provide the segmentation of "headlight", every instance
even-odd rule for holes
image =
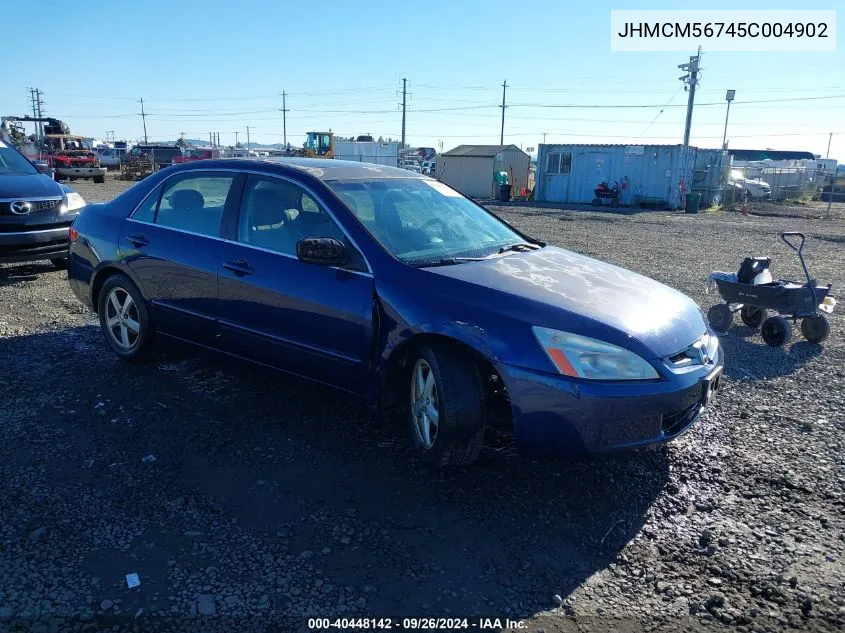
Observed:
[[[62,206],[62,212],[68,212],[80,209],[86,205],[86,203],[80,194],[73,192],[66,193],[64,204]]]
[[[620,347],[594,339],[552,329],[534,326],[532,329],[537,339],[556,368],[564,375],[593,380],[643,380],[656,379],[660,376],[651,365],[635,353]]]

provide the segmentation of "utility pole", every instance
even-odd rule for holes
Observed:
[[[184,149],[185,145],[185,143],[184,139],[185,135],[185,132],[180,132],[181,145]]]
[[[505,119],[506,99],[506,92],[507,84],[506,80],[502,83],[503,91],[503,95],[501,108],[502,110],[501,124],[500,141],[500,145],[504,145],[503,141],[504,135],[504,123]]]
[[[547,134],[545,131],[543,134],[543,144],[546,144],[546,138]]]
[[[402,94],[402,118],[401,141],[401,148],[404,149],[406,140],[406,99],[407,95],[406,88],[406,78],[401,79],[403,83]]]
[[[286,107],[286,93],[284,90],[282,93],[283,102],[281,111],[283,116],[283,146],[287,149],[286,134],[286,112],[288,111]]]
[[[829,142],[827,148],[826,159],[829,158],[830,147],[831,145],[833,133],[830,133],[829,136]]]
[[[730,105],[733,100],[735,96],[735,90],[727,90],[726,95],[727,107],[722,147],[723,151],[727,149],[726,140],[726,136],[728,124]]]
[[[698,77],[701,49],[700,45],[696,57],[690,57],[689,63],[677,66],[688,73],[678,79],[685,83],[685,88],[689,93],[683,145],[688,148],[691,128],[692,115],[694,104],[695,92],[698,81]]]
[[[250,127],[246,125],[247,137],[247,147],[246,145],[247,152],[247,156],[249,156],[250,138]]]
[[[141,114],[143,123],[144,135],[144,141],[145,145],[148,144],[147,130],[146,128],[145,115],[143,98],[140,98],[141,110]]]
[[[236,131],[234,131],[235,137],[235,147],[239,146],[238,145],[238,137],[239,133],[236,129]]]

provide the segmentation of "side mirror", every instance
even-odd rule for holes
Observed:
[[[347,263],[347,258],[344,244],[336,239],[328,237],[318,237],[314,238],[305,238],[298,241],[296,247],[297,258],[302,261],[308,263],[326,266],[341,266]]]

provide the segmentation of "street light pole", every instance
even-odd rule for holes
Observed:
[[[725,123],[723,138],[722,149],[725,150],[726,148],[726,137],[727,131],[730,106],[735,96],[735,90],[727,90],[726,95],[727,107]]]

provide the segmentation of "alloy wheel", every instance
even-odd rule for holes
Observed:
[[[435,443],[439,427],[439,403],[437,386],[434,373],[428,362],[423,359],[418,359],[411,374],[411,391],[410,395],[411,411],[416,438],[421,447],[429,450]]]
[[[141,331],[140,321],[137,307],[131,295],[122,287],[116,287],[111,290],[106,301],[106,313],[105,317],[107,329],[114,343],[124,350],[130,350],[137,344]]]

